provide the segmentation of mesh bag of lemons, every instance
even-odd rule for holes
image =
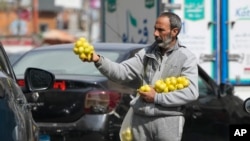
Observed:
[[[156,81],[153,87],[157,93],[166,93],[185,88],[189,85],[190,82],[189,81],[185,76],[180,76],[176,77],[172,76],[173,77],[168,77],[164,79],[160,79]],[[150,86],[146,84],[146,85],[141,86],[139,89],[139,91],[143,92],[147,92],[150,91],[151,87]]]
[[[89,43],[85,38],[82,37],[80,38],[74,43],[73,52],[77,55],[78,55],[80,59],[85,60],[89,60],[90,62],[93,53],[94,51],[94,46]]]

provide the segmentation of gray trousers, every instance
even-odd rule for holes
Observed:
[[[132,123],[133,137],[133,141],[180,141],[182,136],[184,123],[185,121],[183,116],[172,116],[150,117],[134,114],[133,117]]]

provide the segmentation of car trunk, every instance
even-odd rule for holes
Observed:
[[[81,91],[75,92],[77,91],[72,92],[68,91],[53,90],[45,93],[39,93],[39,97],[37,100],[37,104],[40,106],[36,106],[32,108],[32,113],[35,121],[38,122],[72,122],[80,118],[84,113],[84,105],[85,95],[88,90]]]

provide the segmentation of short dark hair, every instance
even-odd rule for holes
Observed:
[[[161,17],[168,17],[170,22],[170,29],[174,29],[175,28],[179,29],[179,32],[177,33],[179,33],[182,27],[182,22],[180,17],[176,14],[172,12],[163,12],[158,16]]]

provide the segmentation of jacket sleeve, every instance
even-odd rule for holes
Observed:
[[[199,94],[198,93],[198,66],[197,59],[194,54],[188,54],[181,70],[182,70],[181,74],[182,76],[186,76],[189,80],[190,82],[189,86],[183,89],[167,93],[160,93],[155,95],[155,103],[165,107],[171,107],[180,106],[189,102],[193,101],[197,99]]]
[[[130,83],[135,81],[140,82],[142,78],[141,74],[143,67],[143,62],[142,64],[143,59],[142,59],[145,53],[145,49],[142,49],[133,57],[120,63],[117,63],[110,60],[109,59],[102,56],[100,56],[100,59],[95,65],[100,72],[111,80],[115,82],[122,83],[120,84],[132,85],[134,85]]]

